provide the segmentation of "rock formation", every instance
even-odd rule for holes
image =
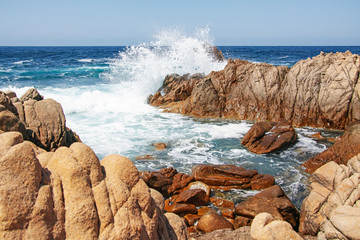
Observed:
[[[47,152],[39,148],[29,141],[24,141],[20,132],[2,132],[0,138],[0,239],[188,239],[187,229],[184,223],[179,217],[171,215],[163,215],[163,201],[156,192],[151,191],[140,177],[138,171],[129,159],[116,155],[109,155],[100,162],[92,150],[87,146],[81,143],[75,143],[69,147],[60,147],[54,152]]]
[[[338,164],[342,164],[346,165],[348,160],[354,156],[360,153],[360,124],[353,124],[348,126],[342,137],[340,141],[336,142],[334,145],[312,158],[307,161],[303,164],[307,171],[311,173],[320,167],[328,162],[333,161]]]
[[[263,63],[257,64],[239,60],[229,60],[224,70],[213,72],[204,77],[200,75],[191,76],[187,75],[182,76],[170,75],[165,78],[163,85],[159,91],[149,98],[149,103],[154,106],[160,106],[168,111],[199,117],[207,117],[262,121],[266,120],[277,121],[284,119],[294,126],[310,126],[343,129],[349,122],[360,120],[360,83],[358,82],[360,70],[360,56],[349,52],[343,53],[337,53],[321,54],[311,59],[301,60],[290,69],[282,66],[274,66]]]
[[[299,231],[304,234],[317,235],[319,239],[360,239],[360,232],[359,228],[360,218],[360,154],[348,160],[347,165],[339,164],[332,161],[322,166],[313,173],[312,177],[311,190],[310,194],[303,202],[301,207],[300,224]]]
[[[255,217],[251,226],[251,238],[258,240],[281,240],[286,239],[297,240],[301,240],[303,239],[298,233],[294,231],[292,227],[288,222],[279,220],[275,220],[271,214],[264,212],[259,214]]]
[[[247,147],[249,151],[259,154],[268,153],[272,152],[288,147],[296,141],[297,136],[294,128],[285,122],[276,123],[274,122],[258,122],[253,125],[250,130],[246,133],[241,142],[241,143]]]
[[[4,92],[0,92],[0,129],[4,131],[17,131],[23,134],[23,138],[31,141],[40,147],[46,150],[54,150],[61,146],[69,146],[74,142],[80,141],[79,137],[72,131],[66,127],[65,118],[61,105],[52,99],[43,99],[36,89],[29,89],[19,100],[14,92],[9,91],[6,93]]]
[[[288,222],[296,231],[298,229],[299,221],[299,213],[295,206],[291,202],[284,192],[277,184],[273,186],[268,188],[248,199],[244,201],[239,203],[236,207],[236,215],[241,216],[243,222],[248,223],[258,214],[264,212],[271,214],[274,219],[281,220]],[[250,221],[245,221],[246,217]]]
[[[263,189],[274,185],[275,181],[273,176],[265,174],[260,174],[255,170],[249,170],[239,167],[232,165],[195,165],[192,169],[192,174],[195,180],[203,182],[208,185],[212,188],[229,189],[237,188],[238,189],[252,189],[254,190]]]

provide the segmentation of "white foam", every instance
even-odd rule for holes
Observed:
[[[13,64],[17,64],[18,65],[31,62],[33,61],[31,58],[30,60],[26,60],[14,62]]]
[[[93,61],[93,59],[89,59],[87,58],[85,59],[79,59],[76,61],[83,62],[89,63]]]

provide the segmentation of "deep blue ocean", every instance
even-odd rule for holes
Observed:
[[[221,70],[227,62],[216,62],[207,52],[202,41],[198,39],[185,36],[181,39],[166,39],[164,48],[164,41],[157,39],[153,42],[136,46],[104,47],[0,47],[0,90],[12,89],[20,96],[30,87],[35,87],[47,98],[53,98],[62,104],[66,117],[68,126],[78,133],[83,141],[92,148],[101,160],[106,154],[117,153],[131,158],[139,170],[155,170],[171,166],[182,172],[190,173],[193,165],[202,163],[223,164],[231,164],[257,170],[262,173],[272,174],[298,207],[308,192],[308,176],[300,164],[328,147],[332,144],[324,140],[315,140],[308,136],[319,131],[326,136],[337,136],[342,132],[310,128],[296,128],[299,137],[297,143],[289,149],[278,153],[259,155],[251,153],[241,146],[240,141],[243,136],[250,128],[253,123],[244,121],[208,120],[201,120],[174,114],[164,113],[146,104],[147,95],[155,92],[161,85],[166,74],[175,73],[179,74],[200,72],[206,74],[213,70]],[[313,57],[322,52],[344,52],[349,50],[353,53],[360,54],[360,47],[332,47],[326,46],[308,47],[264,47],[218,46],[226,58],[236,58],[256,62],[263,62],[291,67],[299,60]],[[236,202],[257,191],[237,190],[218,194],[228,195]],[[152,145],[156,142],[165,142],[169,147],[163,151],[156,151]],[[141,155],[153,155],[153,160],[136,160]]]

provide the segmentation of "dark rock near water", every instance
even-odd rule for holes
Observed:
[[[246,146],[249,151],[259,154],[270,153],[288,147],[296,141],[297,135],[294,128],[287,123],[283,121],[278,123],[274,122],[261,122],[255,123],[242,139],[241,143]]]
[[[348,160],[354,156],[360,153],[360,124],[353,124],[348,127],[344,133],[340,141],[337,142],[332,146],[326,150],[305,162],[303,165],[306,169],[306,171],[311,173],[320,167],[328,162],[333,161],[338,164],[342,164],[346,165]]]
[[[195,180],[203,182],[209,185],[210,187],[215,188],[229,189],[233,188],[244,189],[259,189],[266,188],[273,185],[275,181],[273,177],[269,175],[263,174],[258,174],[258,172],[254,170],[248,170],[244,168],[231,165],[197,165],[192,168],[192,174]]]

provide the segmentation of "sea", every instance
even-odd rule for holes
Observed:
[[[319,132],[326,137],[335,137],[341,135],[341,131],[305,127],[296,129],[298,136],[297,142],[286,150],[274,153],[259,155],[250,152],[239,143],[253,123],[246,121],[199,119],[172,113],[163,113],[160,109],[147,105],[147,98],[160,88],[166,75],[173,73],[182,74],[207,73],[223,69],[227,62],[216,62],[205,47],[213,43],[202,36],[170,32],[160,32],[149,42],[131,46],[81,47],[56,46],[52,47],[0,47],[0,90],[14,90],[19,97],[29,88],[34,87],[46,98],[52,98],[61,103],[66,117],[66,124],[79,135],[83,142],[92,148],[100,160],[106,155],[116,153],[130,158],[140,171],[155,171],[165,167],[173,167],[180,172],[191,173],[191,168],[197,164],[230,164],[256,170],[260,173],[271,174],[298,208],[308,192],[309,176],[301,165],[305,161],[328,148],[332,143],[326,140],[316,140],[309,135]],[[218,46],[226,59],[241,59],[257,63],[263,62],[275,65],[293,66],[297,61],[315,56],[322,52],[344,52],[349,50],[353,53],[360,54],[360,46]],[[232,190],[230,191],[216,191],[212,194],[230,199],[237,203],[259,191]],[[156,150],[153,144],[158,142],[165,143],[168,147],[164,150]]]

